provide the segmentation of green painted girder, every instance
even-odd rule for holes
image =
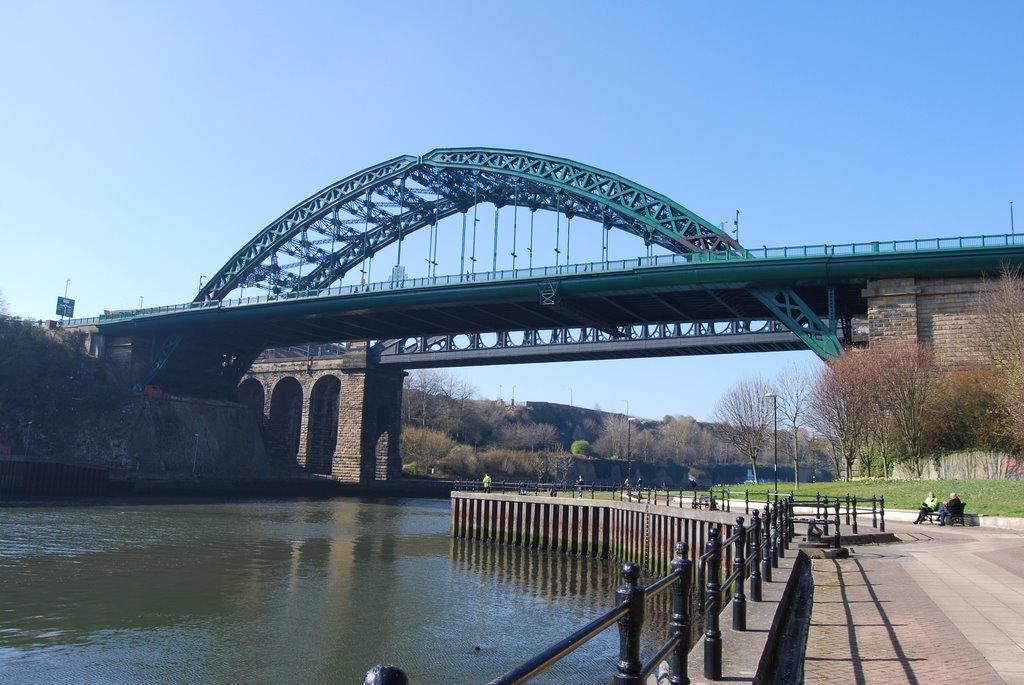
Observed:
[[[779,321],[795,334],[813,351],[820,357],[827,360],[842,353],[844,349],[836,333],[834,306],[834,294],[830,289],[829,298],[831,311],[825,321],[808,307],[804,301],[790,288],[763,289],[753,288],[751,292],[772,314]]]
[[[146,375],[138,385],[143,386],[155,384],[155,380],[181,344],[185,337],[185,335],[177,330],[167,335],[163,336],[159,343],[154,341],[150,367]]]
[[[257,234],[209,279],[194,301],[222,300],[234,289],[254,280],[270,283],[276,293],[323,291],[377,252],[416,230],[485,202],[501,207],[514,204],[534,211],[542,209],[585,218],[633,234],[675,253],[739,250],[738,243],[715,226],[665,196],[609,172],[561,158],[520,151],[479,148],[437,149],[421,157],[401,156],[351,175],[298,204]],[[297,275],[281,265],[281,255],[300,259]],[[359,221],[341,221],[342,210]],[[407,187],[410,180],[419,187],[414,190]]]

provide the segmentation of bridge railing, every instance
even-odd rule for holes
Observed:
[[[726,251],[643,256],[617,260],[438,276],[424,278],[394,279],[366,284],[333,287],[325,290],[312,290],[224,300],[215,300],[111,312],[92,318],[66,320],[60,324],[66,326],[94,325],[141,317],[202,309],[255,305],[283,300],[352,295],[396,290],[469,284],[480,282],[503,281],[603,272],[625,271],[638,268],[682,264],[696,265],[732,261],[813,258],[827,257],[838,258],[850,256],[1024,246],[1024,233],[953,237],[794,246]]]

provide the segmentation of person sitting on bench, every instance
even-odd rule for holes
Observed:
[[[927,496],[921,504],[917,518],[913,523],[918,524],[922,523],[925,519],[927,517],[935,513],[938,507],[938,501],[933,491],[929,491]]]
[[[939,526],[944,526],[946,518],[952,516],[962,516],[963,512],[964,504],[958,497],[956,492],[951,492],[949,500],[941,504],[938,509],[939,521]]]

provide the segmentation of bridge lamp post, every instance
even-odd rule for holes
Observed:
[[[772,392],[767,392],[765,395],[766,398],[771,398],[773,403],[774,443],[774,488],[776,495],[778,492],[778,433],[777,410],[777,395]]]
[[[631,426],[637,419],[634,417],[628,417],[627,420],[627,482],[631,482]]]

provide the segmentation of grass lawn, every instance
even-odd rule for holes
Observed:
[[[847,494],[861,498],[875,496],[884,496],[886,509],[900,509],[916,511],[929,490],[933,490],[940,502],[948,499],[949,493],[955,491],[966,504],[966,513],[1016,517],[1024,517],[1024,481],[966,480],[961,481],[891,480],[866,479],[862,480],[804,483],[795,491],[793,483],[779,482],[779,493],[794,492],[798,498],[813,497],[816,492],[824,496],[845,498]],[[774,489],[771,484],[756,486],[728,486],[733,492],[750,489],[752,498],[755,492],[759,493],[759,499],[763,499],[763,492]]]

